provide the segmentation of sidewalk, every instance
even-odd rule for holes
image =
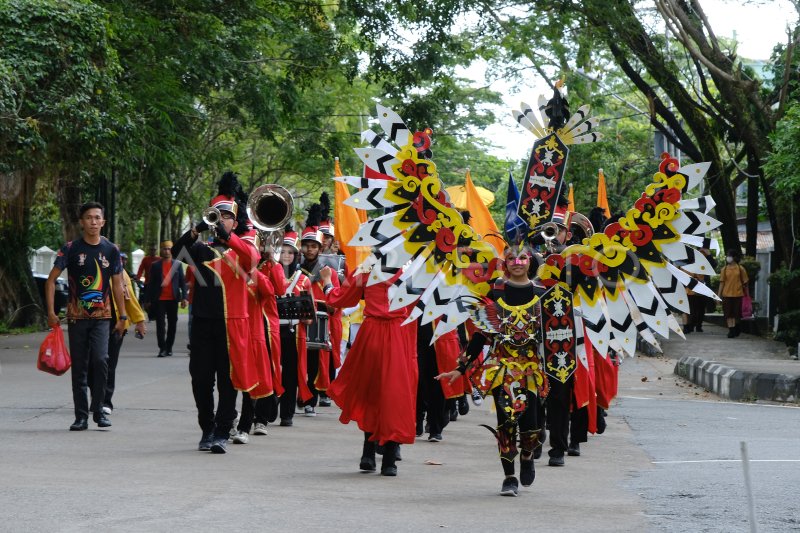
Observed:
[[[743,333],[737,338],[727,339],[727,329],[708,323],[703,326],[704,332],[687,334],[685,341],[673,333],[661,343],[665,356],[676,361],[674,373],[724,398],[733,400],[750,401],[760,400],[795,403],[800,402],[800,361],[789,358],[786,346],[782,343]]]

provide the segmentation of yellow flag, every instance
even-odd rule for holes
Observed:
[[[572,212],[576,212],[574,198],[574,192],[573,185],[571,182],[569,185],[568,201],[569,203],[568,207],[568,211]]]
[[[481,199],[477,190],[472,180],[469,168],[466,173],[465,189],[466,199],[466,209],[471,214],[470,226],[483,236],[485,241],[490,243],[497,251],[499,256],[505,248],[506,244],[499,232],[496,224],[489,212],[488,208]]]
[[[598,172],[597,202],[596,205],[605,209],[605,215],[607,218],[611,217],[611,213],[608,202],[605,178],[602,167]]]
[[[369,254],[369,247],[352,247],[347,245],[356,233],[361,222],[366,221],[366,212],[343,204],[350,195],[348,187],[345,183],[335,181],[334,200],[335,237],[339,242],[340,248],[345,254],[348,270],[353,271]],[[338,177],[343,175],[341,171],[338,158],[335,158],[334,175]]]

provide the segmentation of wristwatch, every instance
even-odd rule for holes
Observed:
[[[128,320],[128,317],[124,315],[121,315],[119,318],[119,320],[123,320],[124,321]]]

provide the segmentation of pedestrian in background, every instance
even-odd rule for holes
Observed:
[[[156,333],[159,350],[157,357],[164,357],[171,356],[176,332],[177,324],[178,304],[182,309],[188,305],[188,291],[183,269],[183,263],[173,260],[171,250],[173,245],[172,241],[165,241],[160,244],[160,258],[151,265],[149,275],[149,282],[146,287],[147,293],[147,301],[156,320]]]
[[[739,263],[742,255],[737,251],[729,251],[726,256],[726,264],[720,272],[720,281],[718,293],[722,300],[723,312],[729,331],[727,337],[731,339],[740,335],[739,323],[741,316],[742,299],[744,295],[749,294],[748,285],[749,279],[746,270]]]
[[[124,301],[122,266],[117,246],[101,236],[100,232],[105,223],[103,206],[95,201],[81,205],[79,212],[79,221],[83,236],[67,243],[59,250],[46,284],[46,295],[48,314],[48,324],[52,327],[59,326],[59,320],[54,311],[55,280],[65,268],[68,272],[69,294],[67,310],[69,349],[72,359],[71,373],[75,420],[70,427],[70,431],[79,431],[88,429],[88,415],[90,411],[99,427],[110,427],[111,423],[102,411],[108,370],[108,350],[113,308],[111,292],[118,303]],[[116,316],[114,332],[121,337],[126,327],[127,315]],[[89,384],[88,373],[91,366],[93,379]],[[91,387],[91,406],[86,394]]]

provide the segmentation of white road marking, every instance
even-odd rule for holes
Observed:
[[[652,461],[651,464],[681,464],[704,463],[741,463],[742,459],[707,459],[705,460],[682,460],[660,461]],[[756,459],[750,459],[749,462],[754,463],[760,462],[769,463],[800,463],[800,459],[764,459],[760,460]]]

